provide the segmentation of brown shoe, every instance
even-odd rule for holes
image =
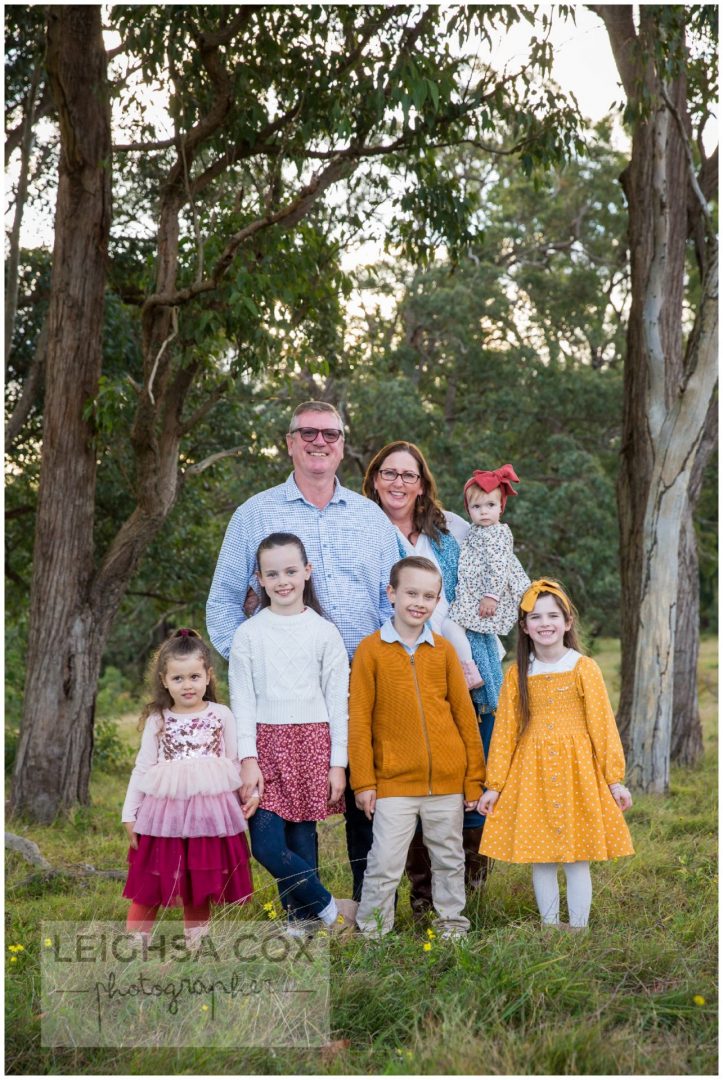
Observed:
[[[356,915],[359,907],[359,903],[350,899],[337,899],[336,904],[338,913],[336,921],[327,928],[330,933],[339,938],[348,936],[356,931]]]
[[[462,830],[462,840],[465,859],[465,887],[470,892],[482,890],[491,870],[492,861],[486,856],[479,854],[479,849],[482,837],[482,827]]]

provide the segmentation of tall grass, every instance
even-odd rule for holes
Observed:
[[[472,897],[467,908],[473,930],[464,945],[434,941],[427,952],[425,927],[412,924],[405,885],[401,890],[396,932],[380,943],[357,939],[332,944],[331,1044],[321,1049],[54,1049],[40,1046],[40,920],[123,920],[126,910],[120,883],[87,876],[24,883],[31,869],[14,854],[7,858],[6,945],[24,944],[24,952],[6,954],[7,1022],[7,1069],[8,1073],[283,1074],[716,1074],[717,880],[716,846],[717,712],[717,642],[703,643],[699,681],[705,732],[706,759],[698,770],[673,770],[669,797],[638,797],[628,816],[637,856],[593,866],[593,907],[589,934],[583,936],[540,931],[528,868],[497,864],[484,892]],[[78,809],[48,828],[13,823],[13,829],[35,840],[49,861],[70,871],[87,862],[98,868],[123,868],[127,844],[118,819],[127,776],[97,773],[93,779],[93,807]],[[333,818],[319,827],[323,879],[336,895],[350,895],[342,819]],[[224,919],[264,918],[263,904],[276,895],[271,878],[255,867],[256,897],[245,910],[219,914]],[[616,642],[606,642],[595,652],[615,697],[618,663]],[[138,740],[129,717],[121,725],[124,739]]]

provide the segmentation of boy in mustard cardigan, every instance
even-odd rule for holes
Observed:
[[[478,726],[461,665],[452,645],[426,625],[439,599],[442,582],[437,565],[425,558],[413,556],[400,560],[392,567],[388,596],[395,609],[393,618],[360,643],[353,660],[350,685],[349,762],[356,804],[373,823],[373,843],[368,860],[356,923],[366,934],[389,933],[394,922],[394,896],[404,870],[408,849],[420,817],[432,868],[432,896],[442,937],[465,935],[470,924],[462,914],[465,902],[462,826],[464,808],[473,808],[483,789],[484,761]]]

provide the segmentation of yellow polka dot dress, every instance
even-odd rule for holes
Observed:
[[[519,710],[518,672],[515,664],[508,670],[502,687],[487,766],[486,788],[502,792],[492,814],[486,818],[480,852],[494,859],[515,863],[594,861],[634,854],[630,833],[607,785],[624,781],[625,763],[619,734],[600,669],[592,659],[581,655],[571,670],[528,676],[530,723],[518,738]]]

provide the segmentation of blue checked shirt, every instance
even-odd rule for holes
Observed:
[[[337,479],[331,501],[322,510],[309,503],[300,492],[292,473],[285,483],[258,493],[239,507],[230,520],[219,556],[206,608],[209,637],[217,650],[227,659],[235,630],[246,618],[243,608],[249,585],[255,582],[255,556],[259,543],[271,533],[281,531],[297,535],[302,541],[313,569],[311,577],[324,614],[338,627],[350,658],[363,637],[378,630],[392,612],[386,593],[391,567],[399,558],[396,531],[381,509],[372,501],[342,486]]]

